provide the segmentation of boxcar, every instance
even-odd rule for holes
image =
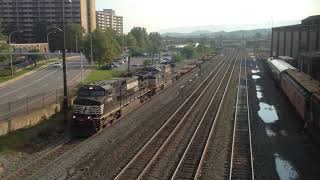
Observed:
[[[320,92],[316,93],[314,93],[311,98],[310,113],[310,118],[311,126],[317,129],[317,130],[320,129]]]
[[[269,67],[270,72],[274,80],[275,80],[279,83],[281,81],[281,77],[282,73],[283,72],[288,69],[297,69],[295,68],[286,62],[282,60],[277,59],[273,59],[269,58],[267,61],[267,63]]]
[[[288,98],[293,106],[294,106],[296,110],[303,120],[306,120],[308,112],[309,101],[311,94],[311,92],[307,90],[304,84],[303,84],[306,79],[303,74],[295,70],[286,70],[282,75],[281,84],[281,88]]]

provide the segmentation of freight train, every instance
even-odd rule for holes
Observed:
[[[95,133],[112,123],[117,119],[121,117],[123,107],[127,105],[132,101],[139,98],[141,103],[157,93],[164,88],[166,82],[170,80],[167,73],[171,73],[171,71],[162,66],[162,69],[154,69],[150,68],[135,74],[133,77],[119,78],[115,78],[108,80],[99,82],[93,85],[85,85],[79,88],[76,98],[73,103],[73,120],[71,129],[74,135],[79,136],[88,136]]]
[[[282,60],[274,59],[269,58],[267,62],[272,76],[278,84],[281,89],[287,97],[305,123],[305,127],[312,135],[316,136],[317,140],[320,140],[320,136],[318,135],[320,128],[320,83],[308,75],[304,73],[299,71],[295,68],[289,64]]]
[[[169,81],[174,82],[181,76],[174,70],[174,66],[170,65],[162,65],[155,67],[147,67],[133,74],[133,77],[119,78],[114,78],[110,80],[99,82],[93,85],[85,85],[80,88],[77,93],[77,96],[73,103],[73,113],[71,131],[75,136],[88,136],[93,134],[112,123],[117,119],[121,117],[123,107],[127,105],[132,101],[138,99],[142,103],[160,91],[164,89],[166,83]],[[210,57],[206,57],[207,61]]]

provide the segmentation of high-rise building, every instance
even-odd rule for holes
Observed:
[[[123,34],[123,17],[121,16],[116,16],[115,11],[116,10],[109,9],[105,9],[102,11],[97,11],[97,24],[98,28],[102,30],[107,30],[105,29],[111,28],[115,30],[118,34]]]
[[[95,30],[96,26],[95,0],[0,0],[0,18],[2,19],[5,30],[9,33],[16,30],[22,30],[24,34],[21,34],[21,41],[26,42],[33,42],[37,41],[37,34],[34,33],[34,29],[38,26],[39,22],[44,22],[51,26],[62,27],[62,2],[66,3],[65,4],[65,23],[75,23],[79,24],[83,27],[86,32],[90,32]]]

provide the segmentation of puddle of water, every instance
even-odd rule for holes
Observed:
[[[288,136],[288,134],[285,130],[281,130],[280,133],[282,136]]]
[[[262,99],[263,97],[263,93],[261,92],[257,92],[257,97],[258,99]]]
[[[273,105],[270,105],[266,103],[262,102],[259,103],[260,109],[258,112],[259,117],[266,123],[272,123],[278,120],[279,120],[276,109],[275,108]]]
[[[261,76],[257,75],[252,75],[252,79],[256,80],[261,78]]]
[[[265,128],[265,129],[268,137],[272,137],[276,136],[276,132],[275,132],[268,127]]]
[[[256,91],[262,91],[262,87],[260,85],[256,85]]]
[[[251,70],[252,73],[259,73],[261,71],[257,70]]]
[[[290,180],[299,179],[299,176],[297,172],[294,167],[290,164],[290,162],[284,160],[280,157],[278,153],[275,153],[274,155],[276,167],[277,172],[279,176],[280,180]]]

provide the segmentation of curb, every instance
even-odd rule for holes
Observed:
[[[47,64],[41,66],[35,70],[30,71],[15,78],[14,78],[2,83],[0,83],[0,88],[7,85],[11,84],[15,82],[31,75],[42,70],[47,67],[54,62],[51,62]]]
[[[4,86],[11,84],[15,82],[31,75],[42,70],[50,65],[54,62],[61,59],[57,58],[50,61],[53,61],[49,63],[41,66],[35,70],[30,71],[15,78],[9,80],[2,83],[0,83],[0,88],[2,88]],[[68,57],[68,58],[72,58],[75,56],[70,56],[72,57]]]

